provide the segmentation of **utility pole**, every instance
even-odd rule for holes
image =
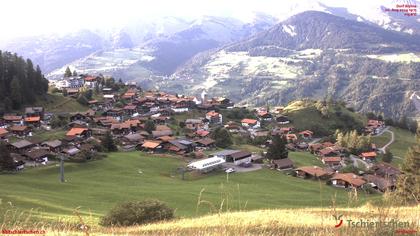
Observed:
[[[60,181],[61,183],[65,182],[64,175],[64,159],[61,155],[60,160]]]

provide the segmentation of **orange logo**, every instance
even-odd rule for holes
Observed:
[[[338,228],[342,226],[343,222],[343,220],[341,219],[343,215],[340,215],[336,216],[338,215],[333,215],[334,219],[335,217],[336,222],[338,222],[335,226],[335,228]]]

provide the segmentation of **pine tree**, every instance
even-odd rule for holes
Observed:
[[[284,137],[277,136],[273,136],[271,145],[269,147],[267,151],[266,157],[271,160],[283,159],[288,157],[288,151],[286,145],[287,142]]]
[[[72,75],[72,73],[69,67],[67,67],[64,74],[64,77],[71,77]]]
[[[0,170],[9,171],[14,169],[15,167],[14,161],[10,154],[10,153],[7,147],[4,143],[0,143]]]
[[[11,91],[11,95],[12,105],[13,109],[19,109],[22,103],[22,96],[20,83],[17,77],[16,76],[12,79],[10,87]]]
[[[397,195],[399,199],[406,203],[420,203],[420,147],[419,128],[417,131],[417,144],[410,148],[409,149],[404,160],[404,162],[401,169],[403,173],[398,177],[397,184]]]
[[[147,120],[145,123],[144,127],[145,131],[147,131],[150,135],[156,128],[155,123],[151,120]]]
[[[104,150],[108,152],[118,151],[116,150],[118,150],[116,144],[115,146],[114,140],[112,136],[110,131],[107,131],[105,135],[101,140],[101,144],[102,144]]]
[[[386,153],[382,155],[382,161],[387,163],[391,163],[393,158],[393,154],[389,151],[386,152]]]
[[[73,76],[77,76],[78,75],[75,69],[72,74]]]

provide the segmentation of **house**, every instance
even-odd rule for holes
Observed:
[[[215,111],[211,111],[206,113],[206,119],[212,124],[222,124],[223,121],[222,114],[219,113]]]
[[[126,115],[130,115],[130,116],[136,113],[137,113],[137,106],[135,105],[130,104],[125,106],[124,105],[123,110]]]
[[[385,178],[377,175],[373,175],[369,174],[364,176],[363,175],[363,179],[375,189],[376,189],[382,192],[390,191],[394,191],[396,188],[396,183],[395,179],[389,178]]]
[[[87,128],[71,128],[66,134],[67,137],[77,137],[86,138],[90,136],[91,135],[91,131]]]
[[[362,160],[367,161],[367,160],[372,161],[376,160],[376,156],[377,156],[376,152],[372,152],[374,151],[370,152],[362,152],[359,156]]]
[[[10,155],[12,158],[14,162],[15,170],[18,171],[23,170],[25,167],[25,157],[19,154],[15,153],[10,153]]]
[[[134,133],[132,134],[128,134],[122,137],[122,141],[127,144],[127,143],[130,144],[138,144],[144,140],[144,136],[139,133]]]
[[[46,165],[48,162],[48,158],[51,154],[50,152],[44,149],[33,149],[29,151],[28,151],[23,154],[23,156],[27,157],[28,159],[37,163],[42,163],[40,164]]]
[[[71,122],[67,125],[71,128],[86,128],[88,127],[88,123],[82,120],[75,120]]]
[[[390,164],[383,162],[379,163],[377,163],[371,167],[371,169],[374,173],[376,175],[383,177],[387,179],[392,179],[396,180],[397,178],[401,173],[401,171],[397,168],[393,166]]]
[[[209,158],[193,162],[189,164],[188,163],[188,168],[192,170],[196,170],[203,173],[207,173],[214,170],[222,168],[223,163],[227,162],[222,158],[218,157],[212,157],[210,158]]]
[[[295,170],[297,177],[306,178],[324,179],[328,178],[331,174],[322,168],[317,166],[308,166],[306,167],[302,167],[295,169]]]
[[[26,140],[21,140],[16,142],[15,142],[11,144],[10,145],[9,147],[13,150],[11,151],[15,151],[22,154],[23,153],[27,151],[31,148],[35,146],[33,143]]]
[[[56,153],[60,152],[63,144],[62,141],[58,140],[53,140],[49,141],[46,141],[41,144],[41,146],[46,147],[52,152],[58,152]]]
[[[356,189],[362,187],[366,182],[363,178],[359,176],[352,173],[337,173],[333,175],[333,177],[327,182],[336,187],[347,188],[354,188]]]
[[[198,147],[206,148],[210,148],[215,147],[215,140],[214,140],[210,138],[205,138],[197,140],[195,142]]]
[[[91,89],[95,88],[97,84],[97,80],[96,78],[91,76],[88,76],[84,78],[84,86],[90,89]]]
[[[305,130],[300,132],[299,131],[299,136],[303,139],[307,140],[308,139],[312,139],[313,134],[315,134],[311,131],[309,130]]]
[[[205,122],[204,124],[203,120],[199,119],[187,119],[185,122],[185,128],[191,130],[196,130],[205,129]]]
[[[241,120],[241,124],[243,127],[250,128],[260,128],[260,122],[258,120],[252,119],[248,119],[246,118]]]
[[[381,132],[385,127],[385,123],[382,121],[371,119],[369,119],[367,124],[365,128],[365,132],[370,134],[375,135]]]
[[[292,143],[296,142],[298,138],[297,138],[296,134],[286,134],[286,138],[287,142]]]
[[[195,146],[194,147],[193,143],[187,140],[171,140],[166,144],[165,145],[165,149],[169,151],[174,152],[178,154],[183,154],[188,153],[193,151]]]
[[[309,151],[312,153],[318,153],[322,148],[323,150],[323,145],[320,143],[313,143],[315,144],[310,144],[309,147]]]
[[[9,129],[14,135],[22,137],[27,136],[30,134],[31,130],[32,129],[27,126],[21,125],[15,125],[9,128]]]
[[[288,117],[284,116],[277,116],[276,118],[276,122],[279,124],[284,125],[284,124],[288,124],[290,123],[290,119],[289,121]]]
[[[71,113],[69,119],[70,117],[70,122],[77,121],[87,121],[88,119],[85,113],[79,112],[74,112],[76,113]]]
[[[257,114],[259,120],[267,121],[271,121],[273,118],[273,116],[267,111],[259,111]]]
[[[288,158],[282,158],[284,159],[273,160],[271,163],[272,167],[279,170],[285,170],[292,169],[294,168],[294,164],[292,160]]]
[[[240,126],[234,122],[230,121],[224,126],[229,132],[233,133],[237,133],[241,130],[241,126]]]
[[[333,148],[331,147],[327,147],[322,149],[315,153],[318,155],[322,157],[329,157],[336,156],[340,156],[341,153]]]
[[[173,134],[172,130],[164,130],[160,131],[154,130],[156,131],[152,131],[152,137],[156,139],[157,138],[164,136],[172,136]]]
[[[322,157],[321,159],[322,163],[326,164],[325,165],[330,167],[334,169],[339,168],[341,165],[341,157],[337,156],[333,156],[335,157]]]
[[[64,154],[71,157],[74,156],[80,152],[81,150],[75,147],[71,147],[66,149],[65,149],[61,152]]]
[[[112,133],[112,134],[117,135],[125,135],[129,133],[131,128],[129,124],[125,123],[112,123],[110,129]]]
[[[66,88],[67,94],[68,96],[76,98],[79,93],[79,88],[68,88],[67,90]]]
[[[144,150],[149,151],[155,151],[162,148],[161,146],[161,142],[160,141],[152,140],[147,140],[142,144],[141,148]]]
[[[2,140],[7,139],[9,132],[4,128],[0,128],[0,140]]]
[[[44,108],[42,107],[26,107],[25,110],[25,116],[28,117],[40,117],[41,121],[44,117]]]
[[[206,130],[198,130],[194,133],[199,137],[203,137],[202,138],[209,136],[210,132]]]
[[[7,115],[3,116],[3,119],[6,124],[13,125],[22,125],[22,116],[10,115]]]
[[[31,116],[33,117],[28,117],[24,118],[25,125],[36,127],[39,127],[41,124],[41,117],[37,116]]]

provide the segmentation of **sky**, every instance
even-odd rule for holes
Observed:
[[[143,18],[148,19],[163,16],[172,16],[194,18],[202,15],[231,16],[245,21],[250,19],[252,12],[264,12],[278,17],[287,14],[289,8],[297,4],[304,7],[316,5],[317,0],[1,0],[0,5],[0,26],[2,33],[0,40],[8,39],[16,37],[55,33],[62,34],[82,29],[97,29],[121,26],[136,19]],[[319,0],[331,6],[349,5],[363,9],[371,5],[376,5],[382,2],[391,2],[396,0]]]

